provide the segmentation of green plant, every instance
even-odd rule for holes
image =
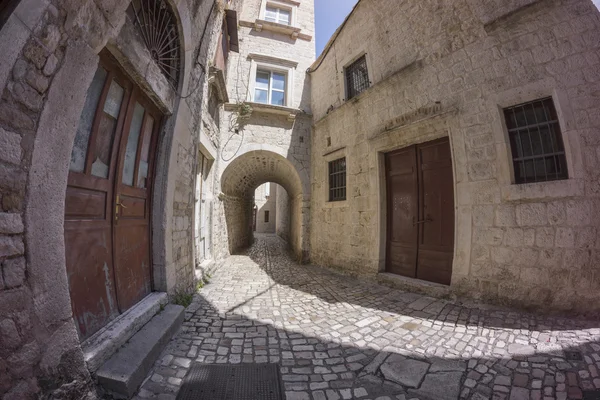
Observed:
[[[197,291],[198,291],[203,288],[205,284],[203,280],[199,280],[196,285],[196,287]]]
[[[183,306],[187,308],[192,302],[193,300],[193,294],[189,293],[181,292],[176,292],[174,296],[173,301],[175,304]]]

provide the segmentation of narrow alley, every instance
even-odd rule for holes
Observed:
[[[473,304],[463,305],[360,281],[325,269],[297,264],[287,255],[284,242],[276,236],[257,235],[256,241],[246,254],[229,257],[209,283],[196,294],[193,302],[186,310],[183,326],[164,351],[135,398],[175,399],[190,366],[195,362],[209,364],[279,363],[287,400],[383,399],[508,399],[512,400],[581,398],[589,391],[600,387],[600,329],[585,321],[535,315]]]

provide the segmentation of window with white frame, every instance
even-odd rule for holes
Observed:
[[[271,22],[287,25],[291,25],[291,10],[274,6],[275,5],[267,5],[265,12],[265,20]]]
[[[286,82],[287,78],[285,73],[258,69],[256,75],[254,98],[254,102],[273,105],[282,106],[286,106]]]

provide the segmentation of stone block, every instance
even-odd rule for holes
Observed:
[[[516,210],[515,206],[511,205],[500,205],[496,207],[495,216],[495,225],[499,227],[512,227],[517,225],[516,218]]]
[[[554,246],[555,236],[555,228],[547,227],[543,227],[541,228],[536,228],[535,241],[535,245],[539,247],[546,248],[550,248]]]
[[[546,204],[542,203],[529,203],[527,204],[521,204],[517,205],[516,210],[516,219],[519,226],[543,226],[547,224],[547,209]]]
[[[479,227],[489,227],[493,226],[494,222],[494,210],[493,206],[489,205],[481,205],[477,206],[473,206],[473,214],[472,212],[474,226]]]
[[[47,76],[49,76],[53,75],[56,70],[57,67],[59,62],[58,58],[53,54],[48,57],[43,69],[43,74]]]
[[[43,99],[41,95],[34,89],[28,85],[20,83],[15,83],[13,87],[12,93],[15,99],[29,109],[33,111],[40,111],[43,103]]]
[[[0,236],[0,257],[9,257],[24,254],[24,244],[21,236]]]
[[[511,264],[515,257],[515,250],[510,248],[499,247],[497,248],[492,248],[491,251],[492,261],[498,264],[504,265]]]
[[[13,78],[16,82],[24,78],[26,74],[29,67],[29,65],[25,60],[21,59],[18,59],[12,69]]]
[[[0,127],[0,160],[13,164],[18,165],[20,164],[22,155],[21,140],[21,136],[13,132],[5,130]]]
[[[24,345],[20,350],[16,352],[7,359],[7,363],[14,377],[25,377],[32,369],[39,359],[40,355],[40,349],[38,344],[35,340]]]
[[[19,346],[21,342],[21,338],[18,331],[17,327],[12,319],[5,319],[0,322],[0,341],[5,348],[11,350],[15,349]]]
[[[415,388],[419,387],[420,383],[430,366],[429,364],[418,360],[406,359],[403,357],[399,360],[392,356],[381,366],[381,371],[385,379],[408,387]]]
[[[475,243],[479,244],[483,244],[497,246],[502,244],[504,235],[504,230],[500,228],[475,228],[473,236]]]
[[[24,257],[20,257],[16,258],[10,259],[4,261],[2,265],[3,266],[5,287],[12,288],[20,286],[24,283],[25,279],[25,275],[26,263]]]
[[[27,114],[20,110],[18,105],[13,102],[4,101],[0,101],[0,120],[13,129],[17,132],[29,132],[33,130],[35,126],[34,120]]]
[[[41,38],[41,41],[49,52],[50,53],[54,53],[60,42],[62,36],[59,28],[54,25],[51,24],[47,25]]]
[[[583,226],[591,224],[590,216],[593,215],[593,203],[588,200],[569,200],[566,204],[567,221],[569,225],[574,226]]]
[[[547,206],[548,222],[552,225],[563,225],[566,221],[566,210],[565,203],[562,201],[549,202]]]
[[[40,70],[43,68],[50,53],[46,50],[44,46],[37,42],[35,38],[29,40],[24,49],[23,55],[36,66]]]
[[[25,78],[27,83],[41,94],[45,93],[49,86],[49,78],[40,73],[36,70],[29,70],[27,73]]]
[[[569,228],[559,227],[556,231],[555,246],[559,248],[570,248],[574,247],[575,243],[575,234],[573,229]]]

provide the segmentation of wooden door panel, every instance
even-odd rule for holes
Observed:
[[[444,284],[450,284],[454,246],[454,190],[450,146],[447,138],[417,146],[419,177],[419,197],[420,201],[419,214],[419,220],[424,222],[419,224],[419,232],[417,278]]]
[[[66,261],[69,286],[73,311],[80,337],[84,338],[88,337],[105,325],[119,314],[113,280],[112,241],[109,229],[97,224],[66,222],[65,227]]]
[[[417,245],[417,226],[413,223],[418,210],[417,195],[417,181],[415,147],[409,147],[386,155],[387,194],[388,210],[386,271],[410,277],[416,277]]]
[[[115,227],[115,263],[117,266],[115,273],[119,309],[123,312],[130,308],[151,292],[150,275],[150,252],[148,232],[148,228],[145,220],[137,221],[130,221],[126,224],[120,224]]]
[[[120,202],[123,206],[119,214],[119,219],[123,220],[130,219],[144,219],[146,215],[146,209],[147,199],[143,198],[138,198],[121,195],[120,198]]]
[[[450,285],[451,281],[452,269],[453,254],[446,251],[439,251],[420,248],[419,249],[417,271],[417,278],[419,279],[446,285]]]
[[[69,186],[68,186],[66,191],[65,208],[65,220],[79,220],[83,219],[92,220],[106,220],[107,202],[107,192]]]

